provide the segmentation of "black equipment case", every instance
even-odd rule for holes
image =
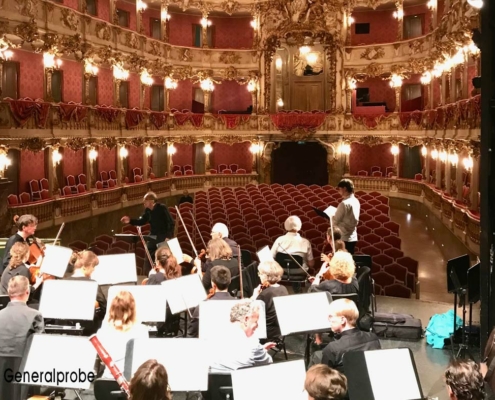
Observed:
[[[374,316],[373,330],[380,338],[391,338],[413,340],[418,340],[423,337],[423,333],[422,323],[420,319],[415,318],[411,315],[407,314],[387,313],[375,313]]]

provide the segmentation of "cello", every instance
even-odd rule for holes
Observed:
[[[38,260],[40,256],[44,257],[44,251],[45,245],[36,237],[34,242],[30,245],[30,252],[34,250],[35,254],[40,254],[35,259],[34,264]],[[29,271],[31,276],[31,284],[35,285],[40,274],[41,262],[40,265],[34,265],[29,267]],[[65,223],[62,223],[55,239],[52,245],[55,245],[59,239],[62,231],[64,229]],[[54,276],[44,273],[42,274],[43,281],[47,280],[56,279]],[[40,248],[39,242],[43,246],[43,250]],[[29,260],[31,263],[31,255]],[[38,248],[39,253],[36,252]]]

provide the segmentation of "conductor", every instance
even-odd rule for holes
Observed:
[[[153,192],[148,192],[144,197],[144,205],[145,209],[143,215],[136,219],[132,219],[128,216],[121,217],[121,222],[125,224],[130,224],[136,226],[142,226],[149,222],[150,226],[150,236],[155,236],[156,238],[153,242],[149,241],[147,245],[148,250],[152,259],[155,259],[155,252],[157,248],[157,243],[163,242],[168,238],[172,238],[174,233],[174,225],[175,223],[166,206],[166,205],[157,202],[157,195]],[[145,259],[144,268],[145,276],[151,271],[151,266],[148,259]]]

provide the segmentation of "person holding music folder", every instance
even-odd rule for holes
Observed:
[[[212,287],[208,296],[207,300],[233,300],[233,298],[228,291],[229,286],[231,282],[231,272],[226,266],[218,265],[211,268],[211,283]],[[187,336],[195,338],[198,337],[199,329],[199,318],[200,308],[198,305],[194,311],[188,327]]]
[[[333,218],[333,225],[339,228],[342,233],[342,239],[345,243],[346,248],[349,253],[354,254],[355,246],[358,240],[357,230],[357,226],[359,222],[360,210],[360,203],[354,194],[354,187],[353,182],[349,179],[342,179],[337,186],[339,193],[343,199],[339,204]]]
[[[345,374],[343,366],[343,357],[345,353],[349,351],[362,350],[362,351],[369,350],[381,349],[381,345],[377,335],[372,332],[366,332],[359,330],[356,325],[359,316],[359,312],[355,303],[348,299],[339,299],[331,302],[328,311],[331,330],[340,338],[331,342],[321,351],[315,351],[312,357],[310,365],[319,364],[324,364]]]
[[[323,364],[318,364],[311,367],[307,372],[304,386],[308,396],[308,400],[342,400],[346,399],[347,391],[347,378],[339,372]]]
[[[212,228],[211,233],[211,238],[214,239],[218,238],[224,240],[228,245],[231,249],[232,253],[232,257],[239,258],[238,244],[233,240],[228,237],[229,233],[228,229],[226,225],[222,223],[215,223]]]
[[[285,296],[289,294],[285,286],[281,286],[278,282],[282,279],[283,273],[282,267],[275,261],[264,261],[258,265],[258,274],[262,283],[255,289],[251,298],[253,300],[262,300],[265,304],[266,320],[267,338],[270,340],[281,340],[281,333],[279,324],[273,299],[274,297]]]
[[[254,334],[258,327],[259,313],[259,305],[254,301],[246,301],[235,304],[232,308],[230,314],[230,321],[234,324],[236,329],[233,330],[233,335],[229,337],[227,341],[223,339],[218,348],[215,347],[215,357],[210,366],[212,372],[236,370],[240,368],[258,366],[270,364],[273,362],[272,357],[266,351],[276,346],[272,341],[261,345]]]
[[[142,216],[136,219],[131,219],[128,215],[121,218],[121,223],[130,224],[136,226],[142,226],[148,223],[150,224],[150,236],[155,236],[157,240],[147,243],[147,248],[152,259],[154,258],[158,243],[164,242],[168,238],[173,238],[175,222],[170,214],[166,205],[157,202],[157,195],[153,192],[148,192],[144,197],[144,204],[145,210]],[[144,267],[145,276],[147,275],[151,269],[150,261],[145,258]]]
[[[150,359],[142,364],[135,372],[132,378],[129,387],[130,395],[130,400],[172,400],[172,397],[168,381],[168,375],[165,367],[154,359]]]
[[[2,262],[2,266],[0,270],[0,275],[8,267],[11,255],[10,250],[15,243],[20,242],[28,242],[28,239],[32,237],[35,233],[37,228],[38,220],[35,216],[28,214],[23,215],[16,219],[16,225],[18,229],[18,232],[10,237],[6,243]]]
[[[111,357],[118,368],[124,372],[125,357],[127,342],[132,339],[149,338],[149,333],[148,328],[141,323],[137,322],[136,307],[134,296],[128,291],[119,291],[113,300],[107,313],[107,319],[97,333],[98,338]],[[108,368],[104,369],[103,378],[114,379]]]

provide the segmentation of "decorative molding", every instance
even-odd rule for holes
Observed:
[[[25,139],[21,142],[19,146],[21,150],[26,150],[31,151],[35,153],[42,151],[46,145],[44,141],[42,139],[35,137],[36,138],[31,138]]]
[[[377,60],[384,57],[385,55],[385,51],[383,47],[381,46],[376,46],[372,48],[370,47],[369,47],[359,55],[361,59],[373,60]]]
[[[64,25],[68,28],[74,31],[78,31],[80,22],[78,16],[70,9],[66,8],[62,8],[61,11],[62,16],[60,19],[63,24]]]

